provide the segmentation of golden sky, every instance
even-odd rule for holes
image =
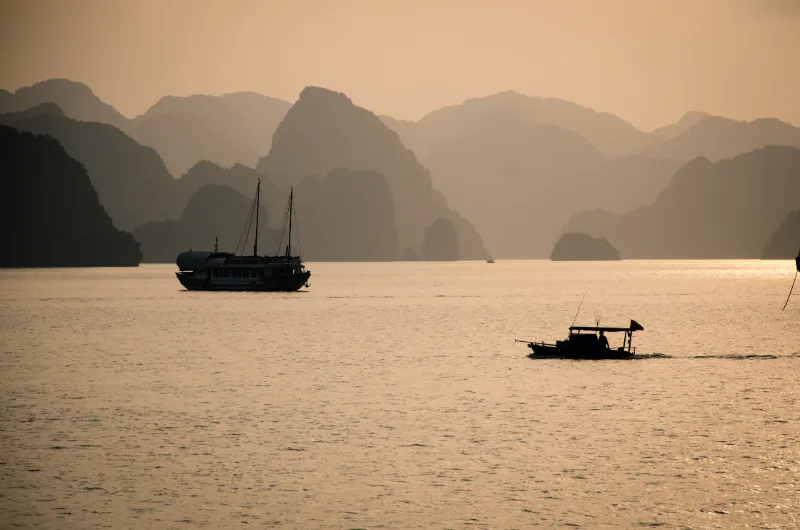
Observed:
[[[297,0],[277,1],[99,0],[0,0],[0,87],[9,90],[58,76],[87,83],[101,98],[129,116],[140,114],[163,95],[217,94],[246,89],[293,101],[304,86],[317,85],[345,92],[354,102],[375,112],[413,120],[441,106],[505,90],[568,99],[599,110],[611,112],[646,130],[676,121],[687,110],[701,110],[740,119],[772,116],[800,125],[800,0],[485,0]]]

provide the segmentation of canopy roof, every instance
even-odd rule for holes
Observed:
[[[631,332],[635,331],[644,330],[644,329],[640,324],[631,319],[629,328],[615,327],[583,326],[571,326],[569,331],[592,331],[615,332]]]

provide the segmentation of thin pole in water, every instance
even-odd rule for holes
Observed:
[[[790,298],[797,278],[798,272],[796,272],[792,285],[790,289],[790,292],[784,305],[782,310],[786,310],[785,309],[788,304]]]

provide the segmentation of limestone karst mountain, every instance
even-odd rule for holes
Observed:
[[[604,238],[595,238],[583,233],[572,232],[565,234],[557,241],[552,250],[550,258],[554,261],[596,261],[621,260],[620,254],[609,241]]]
[[[295,187],[295,211],[292,244],[299,245],[304,259],[315,261],[382,261],[399,259],[393,200],[384,177],[374,172],[337,169],[322,178],[309,176]],[[246,245],[240,244],[253,206],[255,183],[244,194],[228,185],[202,183],[197,177],[185,190],[189,190],[196,184],[202,185],[189,196],[180,219],[146,223],[133,232],[141,243],[145,262],[172,262],[179,252],[190,248],[210,250],[217,236],[221,251],[251,253],[255,230],[253,225]],[[289,190],[278,187],[267,178],[261,178],[261,196],[259,253],[264,254],[281,254],[285,248],[278,248],[280,236],[284,231]],[[256,170],[241,167],[225,170],[207,162],[202,164],[205,176],[216,175],[216,181],[234,183],[238,177]],[[198,164],[187,176],[198,173]]]
[[[331,169],[369,170],[378,172],[386,178],[394,200],[397,231],[401,249],[411,248],[417,250],[422,246],[425,228],[439,217],[446,217],[453,221],[459,236],[461,259],[485,259],[489,255],[474,227],[449,208],[443,195],[432,187],[429,171],[419,163],[413,153],[404,146],[395,132],[391,130],[374,114],[353,104],[346,95],[315,87],[307,87],[276,130],[269,155],[261,159],[257,167],[259,173],[269,175],[280,187],[299,182],[306,177],[326,175]]]
[[[299,226],[295,226],[299,233],[304,258],[313,261],[382,261],[397,260],[399,256],[398,238],[395,222],[394,202],[386,179],[375,171],[335,169],[322,178],[314,176],[307,177],[295,187],[296,212]],[[271,215],[279,231],[282,211],[278,211]]]
[[[177,181],[178,193],[174,211],[180,214],[191,197],[201,188],[208,185],[216,185],[227,186],[235,190],[245,197],[253,197],[256,191],[259,176],[255,169],[238,164],[225,168],[206,160],[200,160]],[[284,194],[282,189],[280,190],[266,177],[262,183],[262,202],[271,213],[273,204],[271,201]]]
[[[134,231],[133,235],[141,244],[145,262],[173,263],[179,253],[190,249],[201,250],[213,250],[215,241],[218,241],[220,251],[233,252],[238,250],[251,255],[254,238],[253,229],[247,241],[241,244],[252,209],[253,197],[246,197],[230,187],[212,184],[201,187],[191,197],[178,220],[169,220],[145,223]],[[276,243],[276,233],[262,222],[259,232],[259,254],[263,254],[274,250]],[[263,207],[259,214],[262,220],[268,216]]]
[[[644,150],[643,154],[654,157],[671,158],[687,161],[702,156],[714,161],[732,157],[771,145],[782,145],[800,147],[800,128],[776,119],[758,119],[750,122],[738,121],[714,116],[701,120],[677,136],[660,143],[655,144]]]
[[[497,112],[506,112],[523,120],[546,125],[555,125],[583,136],[603,154],[610,157],[631,155],[639,152],[653,141],[651,136],[612,114],[599,112],[562,99],[527,96],[513,92],[503,92],[489,96],[470,99],[458,105],[448,106],[429,113],[417,122],[397,122],[389,118],[384,118],[384,122],[398,132],[406,145],[416,153],[424,165],[427,161],[427,153],[435,144],[458,136],[465,130],[475,126]]]
[[[762,259],[792,259],[796,257],[800,251],[800,208],[790,212],[785,218],[775,232],[774,232],[763,250]]]
[[[488,245],[498,257],[547,257],[560,228],[570,216],[586,208],[601,207],[620,213],[652,201],[667,184],[680,163],[669,160],[655,160],[639,156],[608,160],[588,141],[576,133],[557,126],[534,123],[506,111],[491,115],[446,141],[439,142],[429,151],[428,160],[435,186],[447,196],[450,204],[472,220]]]
[[[269,150],[273,133],[291,106],[288,102],[251,92],[238,92],[220,96],[196,95],[185,97],[166,96],[153,105],[148,111],[131,121],[131,135],[141,143],[155,148],[161,155],[173,175],[180,176],[200,160],[208,160],[225,167],[237,164],[254,167],[260,157]]]
[[[655,129],[652,134],[667,138],[674,138],[684,133],[701,121],[713,116],[707,113],[696,111],[691,111],[686,113],[675,123],[671,124]]]
[[[36,135],[0,125],[0,176],[3,192],[0,196],[0,221],[3,243],[0,247],[0,266],[40,267],[71,266],[138,266],[142,256],[139,245],[130,234],[116,229],[101,205],[85,168],[67,154],[63,147],[53,137]]]
[[[142,146],[117,128],[104,123],[79,121],[52,113],[55,107],[50,103],[43,108],[48,112],[41,112],[42,108],[0,115],[0,123],[10,125],[14,128],[39,134],[49,134],[58,140],[70,156],[85,166],[102,205],[118,229],[131,230],[148,221],[171,218],[176,195],[176,183],[154,149]]]
[[[458,237],[455,228],[449,219],[440,217],[425,229],[425,239],[422,248],[423,254],[428,261],[454,261],[458,259],[459,251]]]
[[[44,103],[54,103],[62,109],[65,116],[76,120],[109,124],[128,134],[141,144],[157,149],[172,175],[179,177],[200,160],[209,160],[226,167],[238,163],[253,167],[269,147],[275,128],[291,106],[289,102],[252,92],[239,92],[215,96],[198,94],[185,97],[166,96],[150,107],[146,113],[133,119],[126,118],[112,106],[102,101],[85,84],[65,79],[49,79],[12,92],[0,89],[0,114],[23,111]]]
[[[105,123],[126,131],[128,120],[112,106],[104,102],[85,84],[65,79],[49,79],[19,89],[14,92],[3,91],[0,95],[0,114],[23,111],[44,103],[54,103],[60,107],[65,115],[76,120]]]
[[[705,158],[698,158],[688,163],[676,173],[671,183],[652,204],[621,215],[600,211],[590,211],[575,215],[564,227],[564,232],[577,231],[611,240],[625,258],[760,258],[766,242],[792,209],[800,203],[800,149],[786,146],[770,146],[714,163]]]

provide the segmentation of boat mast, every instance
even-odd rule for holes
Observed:
[[[254,249],[253,253],[254,257],[258,256],[257,250],[258,236],[259,221],[260,199],[260,179],[259,177],[257,186],[256,203],[256,221],[255,234]]]
[[[286,256],[291,258],[291,242],[292,226],[293,204],[293,187],[290,188],[289,213],[289,222],[288,239],[288,243],[286,251]]]

